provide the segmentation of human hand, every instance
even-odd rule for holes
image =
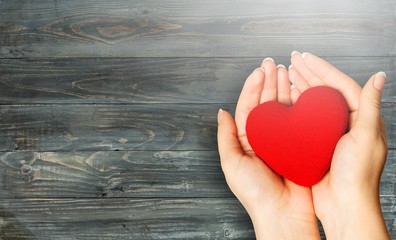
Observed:
[[[297,89],[291,90],[287,70],[282,66],[276,67],[272,59],[265,59],[260,68],[256,69],[247,79],[240,95],[235,114],[235,123],[229,113],[220,110],[218,116],[218,142],[221,164],[227,183],[232,191],[244,206],[251,218],[255,229],[257,239],[320,239],[317,223],[312,201],[311,189],[299,186],[273,172],[261,159],[256,156],[248,142],[245,129],[247,118],[251,110],[261,103],[268,101],[278,101],[284,104],[291,105],[293,97],[298,95]]]
[[[379,186],[381,174],[385,163],[387,150],[385,127],[380,111],[382,90],[384,86],[386,78],[385,74],[381,72],[371,77],[366,84],[363,89],[352,79],[325,61],[311,54],[306,53],[302,55],[295,51],[292,55],[292,66],[289,70],[289,77],[296,87],[297,91],[294,101],[298,98],[298,95],[310,87],[326,85],[336,89],[344,96],[348,104],[350,113],[349,132],[339,140],[334,153],[330,170],[319,183],[312,187],[313,201],[316,214],[321,221],[325,231],[327,239],[390,239],[382,216],[379,199]]]

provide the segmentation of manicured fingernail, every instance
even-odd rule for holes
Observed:
[[[286,70],[286,68],[283,64],[279,64],[278,63],[277,68],[285,68]]]
[[[382,71],[379,72],[375,75],[378,76],[385,78],[387,77],[386,73]]]
[[[267,57],[269,58],[265,58],[263,61],[263,62],[268,61],[273,61],[271,62],[275,63],[273,59],[274,58]]]
[[[382,91],[386,82],[386,73],[382,71],[381,71],[379,72],[378,72],[375,76],[373,84],[374,88],[376,88],[378,90]]]
[[[219,125],[222,119],[223,111],[221,108],[220,108],[218,112],[218,116],[217,121],[218,119],[218,123]]]
[[[300,54],[300,52],[294,50],[293,52],[292,50],[291,56],[293,56],[295,54]]]
[[[288,69],[289,71],[292,67],[293,69],[293,65],[291,65],[293,64],[289,65]]]
[[[302,54],[302,58],[304,58],[310,53],[305,52],[303,53]]]

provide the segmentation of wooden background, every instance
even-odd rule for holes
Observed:
[[[396,150],[396,97],[395,93],[396,5],[395,0],[307,0],[297,1],[275,0],[221,1],[131,0],[110,1],[102,0],[0,0],[0,239],[255,239],[250,219],[243,208],[228,189],[220,168],[216,139],[216,114],[220,107],[233,111],[245,78],[266,57],[273,57],[278,63],[289,64],[291,50],[312,52],[331,62],[363,85],[371,74],[383,70],[389,75],[383,98],[383,112],[387,125],[389,151],[380,189],[382,209],[389,232],[396,240]]]

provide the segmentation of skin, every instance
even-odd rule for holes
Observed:
[[[254,154],[247,140],[245,129],[246,120],[250,111],[260,103],[275,100],[288,105],[292,104],[290,85],[287,70],[281,66],[277,68],[271,59],[267,59],[262,62],[261,68],[254,70],[247,80],[243,88],[237,105],[234,122],[230,114],[224,111],[220,111],[219,116],[218,140],[221,163],[228,185],[243,205],[251,217],[255,230],[257,239],[320,239],[312,198],[311,189],[299,186],[277,175]]]
[[[327,239],[390,239],[385,225],[380,206],[379,195],[379,187],[381,174],[386,160],[387,148],[385,126],[380,112],[382,91],[386,80],[385,76],[380,73],[372,76],[365,85],[363,89],[352,79],[325,61],[311,54],[303,54],[295,53],[291,58],[293,66],[290,72],[291,80],[296,84],[296,88],[301,92],[307,89],[297,87],[301,85],[310,87],[322,85],[333,87],[343,94],[349,105],[350,117],[349,132],[340,139],[334,153],[330,170],[320,182],[312,187],[313,201],[316,214],[323,224]]]
[[[272,59],[265,59],[260,68],[253,71],[246,81],[238,101],[234,121],[230,114],[222,110],[218,113],[218,143],[222,169],[230,188],[246,209],[252,220],[257,239],[320,239],[317,223],[317,216],[321,221],[328,239],[390,239],[381,213],[379,198],[379,182],[385,161],[387,149],[384,126],[380,114],[380,100],[385,78],[381,73],[370,78],[363,90],[356,82],[323,60],[313,55],[294,52],[291,60],[293,65],[288,71],[282,66],[276,67]],[[311,87],[323,85],[330,86],[340,91],[347,100],[350,111],[350,131],[342,137],[335,150],[330,170],[320,182],[311,188],[301,187],[277,175],[254,154],[246,138],[245,126],[247,117],[250,111],[259,104],[268,101],[276,101],[288,105],[294,104],[302,93]],[[295,87],[290,87],[289,79]]]

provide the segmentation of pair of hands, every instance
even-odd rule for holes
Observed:
[[[317,216],[322,223],[327,239],[390,239],[382,216],[379,199],[379,184],[386,157],[387,149],[385,127],[380,113],[381,97],[386,79],[384,72],[373,75],[362,89],[355,81],[322,59],[312,54],[293,52],[291,59],[292,64],[288,72],[283,65],[276,66],[273,60],[268,57],[247,79],[240,95],[235,114],[235,122],[230,114],[220,109],[218,116],[218,142],[221,164],[228,185],[250,215],[254,226],[257,239],[320,239],[317,221]],[[349,131],[339,140],[334,153],[330,170],[319,183],[311,188],[299,186],[275,173],[260,159],[256,156],[248,142],[245,129],[247,117],[252,109],[265,101],[276,101],[288,105],[294,104],[302,93],[311,87],[324,85],[337,89],[346,99],[349,109]],[[295,86],[290,86],[291,81]]]

